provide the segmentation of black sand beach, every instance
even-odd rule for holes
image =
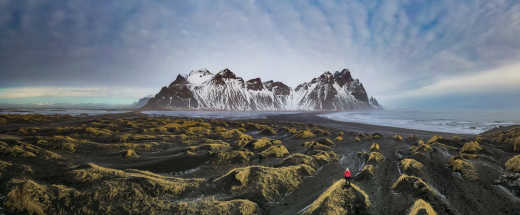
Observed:
[[[424,131],[335,121],[319,117],[314,113],[288,114],[269,116],[265,119],[236,120],[198,119],[167,117],[152,117],[137,113],[92,116],[0,115],[0,199],[3,203],[0,214],[97,214],[101,213],[120,214],[369,214],[441,214],[520,214],[517,183],[520,177],[520,163],[516,163],[517,147],[520,143],[520,127],[501,128],[479,135],[464,135]],[[345,168],[350,168],[354,175],[352,186],[345,186],[342,176]]]

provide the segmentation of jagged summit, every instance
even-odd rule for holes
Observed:
[[[185,110],[189,109],[200,110],[256,111],[276,111],[293,110],[316,111],[340,111],[371,108],[380,108],[376,98],[369,98],[361,82],[357,79],[352,78],[350,71],[346,69],[332,73],[328,71],[310,81],[300,84],[294,89],[281,82],[272,80],[264,82],[259,77],[245,81],[227,68],[215,74],[206,69],[192,71],[187,75],[180,75],[167,87],[163,87],[160,92],[145,105],[144,109],[160,109]]]

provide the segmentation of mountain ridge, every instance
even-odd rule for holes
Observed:
[[[358,79],[354,79],[348,69],[332,72],[327,71],[310,81],[299,84],[294,89],[279,81],[270,80],[265,82],[259,77],[245,80],[226,68],[215,74],[206,69],[194,70],[185,75],[179,74],[171,84],[162,88],[159,92],[144,105],[143,109],[154,110],[209,110],[232,111],[338,111],[365,109],[380,109],[381,107],[374,97],[369,98],[363,85]]]

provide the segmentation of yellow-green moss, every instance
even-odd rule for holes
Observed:
[[[371,164],[366,164],[368,165],[365,165],[362,169],[360,173],[361,176],[374,177],[375,175],[375,166]]]
[[[372,152],[369,154],[368,161],[370,163],[379,163],[383,161],[384,161],[385,158],[384,155],[379,152]]]
[[[435,142],[437,142],[443,138],[440,136],[433,136],[425,143],[427,144],[431,144]]]
[[[371,204],[370,200],[366,192],[356,185],[352,183],[347,187],[345,186],[345,182],[342,178],[333,184],[319,196],[316,200],[312,202],[309,206],[303,213],[304,215],[327,214],[347,214],[356,213],[356,211],[348,211],[352,209],[357,210],[365,210],[369,208]]]
[[[410,208],[410,213],[409,211],[408,215],[417,215],[421,214],[428,215],[437,215],[437,214],[430,204],[427,202],[421,199],[417,199],[414,203]]]
[[[281,165],[284,166],[288,166],[304,164],[308,165],[316,169],[316,168],[320,166],[313,156],[303,154],[299,153],[296,153],[292,154],[283,160]]]
[[[47,210],[51,203],[49,195],[47,193],[47,188],[38,184],[31,180],[21,180],[15,179],[10,181],[10,184],[14,184],[16,187],[10,191],[7,196],[7,200],[5,204],[8,209],[12,212],[25,212],[29,214],[46,215],[45,211]]]
[[[373,143],[370,147],[370,151],[379,151],[380,147],[379,144],[375,143]]]
[[[330,151],[333,149],[330,146],[324,145],[318,142],[314,141],[307,141],[303,143],[303,146],[307,148],[307,149],[314,150],[319,150]]]
[[[455,172],[460,172],[465,179],[470,180],[477,180],[479,177],[476,169],[471,162],[455,157],[452,157],[449,161],[449,167]]]
[[[483,149],[477,141],[471,141],[466,143],[465,143],[461,149],[461,153],[477,153],[481,151]]]
[[[417,155],[419,154],[424,155],[426,153],[433,151],[433,149],[430,144],[425,144],[423,140],[419,140],[417,144],[417,145],[410,146],[410,151],[411,149],[412,154]]]
[[[333,151],[326,151],[320,150],[316,150],[314,151],[313,152],[312,157],[317,161],[319,165],[323,165],[329,163],[333,161],[337,161],[338,159],[338,158],[337,154]]]
[[[296,136],[296,137],[304,139],[313,138],[316,136],[310,129],[305,129],[307,130],[300,131]]]
[[[248,200],[242,199],[236,199],[228,201],[220,201],[213,199],[202,199],[204,200],[184,201],[176,202],[173,206],[171,211],[175,214],[180,215],[189,215],[193,214],[208,215],[216,214],[229,215],[253,215],[260,214],[261,210],[258,205],[254,202]]]
[[[272,145],[272,139],[265,137],[261,137],[263,138],[258,139],[253,143],[252,144],[252,148],[255,150],[257,150],[265,148],[271,145]]]
[[[505,166],[506,170],[516,172],[520,172],[520,155],[517,155],[506,161]]]
[[[129,149],[122,151],[121,154],[123,157],[124,158],[129,159],[138,158],[140,157],[135,150],[136,149]]]
[[[393,134],[393,139],[397,141],[403,141],[403,137],[401,135],[397,134],[395,134],[394,136]]]
[[[397,190],[409,190],[413,192],[413,193],[417,195],[421,195],[434,192],[433,191],[433,190],[430,185],[429,185],[420,178],[415,176],[411,176],[404,174],[403,174],[392,184],[392,189]]]
[[[254,155],[254,153],[249,151],[243,150],[233,150],[235,151],[225,152],[219,152],[216,159],[215,163],[218,164],[237,163],[245,163],[249,162]]]
[[[289,154],[289,152],[287,148],[283,145],[274,145],[261,152],[260,153],[261,156],[266,157],[275,157],[279,158],[284,157]]]
[[[244,195],[250,198],[255,198],[262,202],[270,202],[279,200],[286,194],[295,191],[303,181],[303,177],[313,175],[315,174],[315,169],[307,165],[303,164],[301,165],[275,168],[262,166],[252,166],[237,168],[214,180],[218,186],[236,195]]]
[[[407,172],[412,171],[420,171],[424,166],[422,163],[416,160],[411,158],[409,158],[401,160],[400,165],[403,171]]]

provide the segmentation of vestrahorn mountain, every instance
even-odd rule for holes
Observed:
[[[308,82],[300,84],[294,89],[281,82],[269,81],[263,82],[259,77],[246,81],[228,69],[224,69],[216,74],[204,69],[191,72],[187,75],[180,75],[167,87],[163,87],[158,94],[151,98],[143,108],[157,110],[214,110],[237,111],[289,111],[293,110],[304,111],[339,111],[381,108],[375,98],[369,98],[361,82],[357,79],[353,79],[349,70],[345,69],[333,73],[326,72]]]

